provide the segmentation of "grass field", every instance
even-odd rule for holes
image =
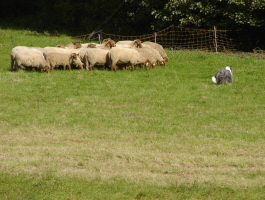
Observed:
[[[265,60],[249,54],[233,54],[211,53],[196,51],[184,51],[168,52],[170,60],[165,67],[158,67],[150,70],[140,69],[133,71],[120,71],[114,72],[107,70],[82,71],[78,70],[54,70],[51,74],[24,71],[10,72],[10,60],[9,55],[12,48],[19,45],[44,47],[70,43],[72,39],[64,35],[56,36],[21,30],[0,29],[0,190],[0,200],[23,200],[36,199],[40,200],[63,199],[73,200],[80,199],[242,199],[250,200],[265,199],[265,125]],[[228,64],[234,68],[234,84],[217,86],[211,83],[211,76]]]

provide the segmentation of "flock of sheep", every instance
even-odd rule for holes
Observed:
[[[46,47],[42,48],[38,47],[32,47],[18,46],[13,48],[11,52],[11,71],[18,71],[22,65],[25,69],[30,68],[33,70],[37,69],[48,72],[48,73],[56,67],[62,66],[64,70],[67,68],[71,70],[72,65],[81,69],[92,70],[95,65],[108,66],[111,70],[124,69],[132,69],[133,71],[135,65],[139,65],[149,69],[158,65],[164,66],[168,60],[168,56],[162,46],[156,43],[150,42],[141,42],[140,40],[128,41],[120,41],[116,43],[111,39],[109,38],[104,40],[102,44],[89,43],[83,44],[77,42],[73,42],[66,46],[62,45],[58,45],[57,47]]]

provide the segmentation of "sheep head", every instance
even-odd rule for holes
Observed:
[[[142,44],[141,40],[138,39],[133,41],[133,46],[135,46],[137,48],[142,48]]]
[[[167,56],[163,58],[165,62],[168,62],[169,60],[169,58]]]
[[[62,44],[58,45],[56,47],[60,48],[64,48],[66,47]]]
[[[160,60],[159,65],[164,66],[165,66],[165,61],[161,61]]]
[[[111,41],[111,38],[107,38],[103,40],[103,44],[107,43],[110,39]]]
[[[83,65],[84,65],[81,61],[80,56],[79,58],[79,54],[75,53],[72,53],[70,57],[70,63],[75,65],[76,66],[77,66],[81,69],[83,69]]]
[[[148,69],[150,69],[152,65],[150,61],[148,60],[147,59],[144,63],[144,66]]]
[[[78,42],[73,42],[74,48],[77,49],[82,47],[80,43]]]
[[[88,44],[87,47],[88,48],[96,48],[96,44],[90,43],[92,44]]]
[[[111,49],[111,48],[116,46],[115,41],[109,38],[103,40],[103,44],[107,49]]]
[[[50,66],[49,65],[45,65],[42,69],[41,67],[41,71],[46,71],[44,72],[50,73]]]

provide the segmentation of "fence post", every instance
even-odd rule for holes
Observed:
[[[155,39],[154,37],[154,41],[156,44],[156,37],[157,35],[155,31],[154,35]]]
[[[215,25],[214,27],[214,41],[215,51],[218,52],[218,48],[217,39],[217,31]]]
[[[174,33],[175,29],[174,31],[174,25],[172,25],[171,28],[171,47],[175,48],[174,47],[174,42],[175,36],[174,38]]]
[[[101,45],[101,37],[99,33],[98,36],[99,42]]]

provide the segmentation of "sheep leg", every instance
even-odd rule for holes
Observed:
[[[11,63],[11,71],[14,71],[14,61],[13,56],[10,57]]]
[[[89,70],[92,70],[94,66],[95,65],[91,65],[90,63]]]
[[[134,65],[135,64],[131,63],[131,68],[133,72],[134,69]]]
[[[89,70],[89,68],[88,64],[85,64],[86,71],[87,70]]]
[[[84,70],[83,65],[79,68],[82,70]],[[77,64],[76,67],[79,67]]]
[[[86,70],[89,70],[89,65],[90,65],[86,56],[85,55],[85,60]]]
[[[17,73],[20,69],[20,66],[17,65],[16,68]]]
[[[129,63],[127,63],[125,68],[126,70],[131,69],[131,64]]]
[[[19,65],[16,61],[15,64],[15,71],[19,71],[20,69],[20,63]]]
[[[111,65],[111,71],[116,71],[117,70],[117,66],[115,65]]]

